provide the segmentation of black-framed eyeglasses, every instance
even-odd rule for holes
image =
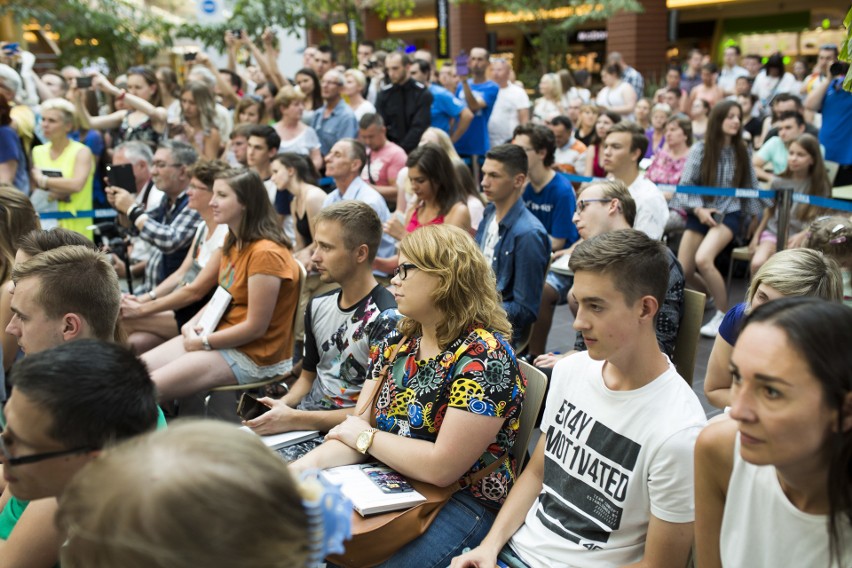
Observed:
[[[175,163],[157,162],[153,162],[151,167],[157,167],[155,168],[162,169],[168,167],[180,167],[184,164]]]
[[[31,464],[54,458],[73,455],[97,450],[98,448],[90,446],[79,447],[67,450],[40,453],[17,457],[10,456],[6,447],[5,435],[0,434],[0,453],[4,465],[17,466]]]
[[[395,268],[392,273],[393,277],[398,277],[402,280],[406,280],[409,270],[418,268],[415,264],[411,263],[402,263]]]
[[[602,203],[606,202],[610,202],[613,200],[610,198],[596,198],[592,199],[577,200],[577,208],[580,213],[591,203],[598,202]]]

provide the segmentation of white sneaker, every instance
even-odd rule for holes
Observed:
[[[714,338],[718,334],[719,328],[725,316],[725,312],[717,311],[716,312],[709,322],[700,328],[700,335],[710,338]]]

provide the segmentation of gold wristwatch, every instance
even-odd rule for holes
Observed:
[[[361,432],[357,437],[356,442],[356,449],[363,454],[366,455],[373,442],[374,436],[378,429],[374,428],[370,428]]]

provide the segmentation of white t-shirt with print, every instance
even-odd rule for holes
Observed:
[[[566,357],[554,367],[541,429],[545,440],[544,476],[542,492],[528,513],[523,524],[509,542],[514,552],[532,568],[583,566],[608,567],[620,566],[640,561],[643,557],[650,515],[671,523],[688,523],[694,520],[693,450],[696,438],[705,423],[705,414],[695,394],[671,364],[665,372],[644,387],[629,391],[612,391],[605,386],[602,374],[604,362],[592,360],[586,351]]]

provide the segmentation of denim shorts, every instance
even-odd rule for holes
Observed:
[[[740,211],[735,211],[724,215],[722,222],[723,225],[727,226],[735,237],[740,233]],[[694,214],[688,212],[686,220],[686,230],[690,230],[698,233],[705,236],[709,231],[710,227],[700,222]]]
[[[548,285],[556,291],[558,296],[557,305],[562,305],[567,303],[567,295],[573,285],[574,276],[558,274],[552,271],[548,271],[545,282]]]

